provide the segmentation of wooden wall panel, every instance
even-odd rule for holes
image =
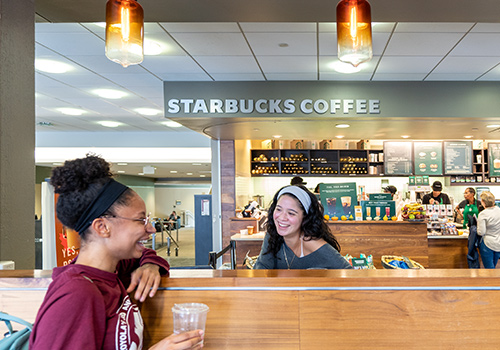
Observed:
[[[429,291],[385,291],[305,292],[300,294],[301,349],[329,349],[334,347],[340,349],[446,349],[497,349],[500,341],[497,322],[491,323],[492,319],[497,318],[500,312],[500,294],[496,291]]]
[[[299,349],[298,291],[275,291],[271,292],[259,291],[170,291],[166,292],[159,292],[156,297],[145,302],[141,310],[145,325],[145,349],[172,333],[173,325],[171,308],[176,303],[199,302],[207,305],[211,308],[208,312],[204,349],[253,350],[279,349],[288,350]]]
[[[340,244],[342,255],[350,254],[359,257],[360,253],[373,256],[374,265],[378,268],[382,268],[381,259],[382,255],[403,255],[416,261],[425,267],[429,267],[428,248],[426,223],[390,222],[338,222],[336,223],[328,223],[330,228]]]
[[[222,248],[226,247],[229,243],[231,234],[230,235],[231,227],[230,218],[235,216],[235,157],[234,140],[220,140],[220,171],[221,207],[221,218],[222,240]],[[229,262],[230,260],[229,254],[225,254],[223,257],[223,262]]]
[[[456,268],[464,269],[468,268],[467,255],[468,248],[467,247],[468,242],[467,239],[444,239],[441,238],[437,239],[428,239],[429,265],[432,268],[442,269],[445,268],[451,269]]]

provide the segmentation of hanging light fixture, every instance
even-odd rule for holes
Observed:
[[[106,56],[111,60],[120,64],[124,67],[142,62],[144,55],[143,45],[144,37],[144,19],[143,10],[139,3],[135,0],[108,0],[106,7]]]
[[[336,10],[337,22],[338,57],[340,61],[349,63],[356,67],[361,63],[369,61],[372,57],[372,42],[371,19],[371,11],[370,4],[365,0],[343,0],[338,3]]]

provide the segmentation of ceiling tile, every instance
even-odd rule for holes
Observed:
[[[35,23],[35,34],[42,33],[84,33],[88,32],[85,26],[78,23]]]
[[[161,87],[162,85],[162,80],[155,76],[151,74],[145,73],[128,73],[124,72],[123,74],[102,74],[103,77],[110,80],[114,82],[118,85],[125,86],[138,86]]]
[[[323,33],[319,33],[319,55],[322,56],[337,56],[337,40],[336,33],[332,32],[327,32]]]
[[[146,60],[141,64],[144,68],[158,76],[165,73],[191,73],[189,74],[198,73],[203,73],[203,71],[200,67],[191,57],[187,56],[150,56],[146,62]]]
[[[62,55],[104,55],[105,49],[105,44],[103,40],[88,32],[84,33],[72,33],[60,32],[58,33],[36,33],[35,38],[36,42],[56,51]]]
[[[210,76],[205,73],[160,73],[159,76],[165,81],[211,81],[213,80]]]
[[[431,73],[430,75],[426,77],[425,81],[472,81],[476,80],[479,76],[481,74],[465,73],[454,73],[450,74],[442,73]]]
[[[212,74],[212,76],[215,80],[216,81],[261,81],[265,80],[265,79],[262,73],[235,73],[231,74],[225,73],[216,73]]]
[[[454,49],[449,55],[456,56],[500,56],[500,33],[469,33]]]
[[[474,23],[428,23],[430,22],[422,23],[404,23],[398,22],[395,29],[395,32],[400,33],[465,33],[471,29]]]
[[[317,73],[317,60],[316,56],[259,56],[258,61],[260,65],[266,76],[271,73],[289,73],[293,74],[300,73]]]
[[[450,74],[456,73],[454,74],[460,75],[466,73],[471,73],[480,74],[484,73],[500,63],[500,57],[478,57],[452,56],[448,56],[434,69],[433,73],[443,74],[441,73]]]
[[[382,73],[377,73],[373,76],[372,80],[375,81],[421,81],[426,77],[425,73],[418,74],[418,73],[413,74],[409,73],[399,73],[401,74],[393,73],[386,74]]]
[[[172,35],[177,42],[193,56],[204,55],[212,55],[216,56],[225,55],[242,55],[247,56],[252,54],[242,34],[240,33],[172,33]]]
[[[254,54],[258,56],[267,55],[317,55],[316,33],[247,33],[246,35],[247,39],[253,50]],[[289,45],[286,47],[280,47],[279,44],[284,44]]]
[[[415,57],[407,56],[385,56],[380,59],[379,65],[377,69],[376,74],[382,73],[391,74],[406,74],[421,73],[426,74],[432,70],[436,65],[440,61],[441,57],[431,57],[419,56]]]
[[[274,81],[286,81],[291,80],[289,81],[298,80],[313,81],[317,80],[317,74],[315,73],[267,73],[266,76],[267,80]]]
[[[194,58],[209,74],[222,73],[228,73],[232,74],[237,73],[255,73],[260,74],[260,70],[253,56],[195,56]]]
[[[471,33],[489,33],[487,32],[496,33],[500,33],[500,23],[476,23],[476,25],[472,28]]]
[[[161,22],[160,25],[161,26],[170,33],[240,33],[241,31],[236,23],[184,23],[169,23]]]
[[[125,70],[129,73],[144,73],[144,69],[139,65],[132,65],[126,68],[122,67],[121,65],[111,61],[103,53],[95,55],[71,55],[67,57],[75,62],[84,67],[88,67],[90,70],[100,74],[121,73]]]
[[[312,33],[316,33],[316,23],[274,23],[258,22],[246,23],[244,22],[239,24],[245,33],[257,32],[280,33],[304,33],[308,32]]]
[[[394,33],[384,54],[392,56],[396,55],[407,56],[441,56],[447,54],[462,37],[463,35],[459,33]]]

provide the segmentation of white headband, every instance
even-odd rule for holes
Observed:
[[[311,204],[311,200],[309,196],[304,190],[299,187],[294,185],[289,185],[291,186],[284,187],[279,193],[277,198],[279,199],[283,194],[288,193],[294,195],[300,202],[304,208],[306,213],[308,213]]]

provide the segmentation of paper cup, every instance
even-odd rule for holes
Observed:
[[[241,228],[240,233],[243,237],[243,235],[248,235],[248,229],[242,229]]]
[[[254,233],[254,227],[252,226],[247,226],[248,234],[250,235]]]

